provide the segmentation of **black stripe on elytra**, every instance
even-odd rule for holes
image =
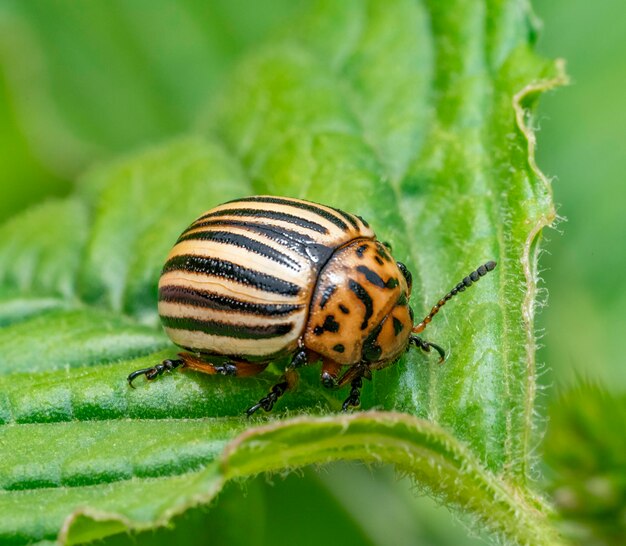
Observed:
[[[266,339],[282,336],[290,332],[293,328],[293,324],[289,323],[269,324],[256,326],[246,325],[238,325],[230,324],[218,321],[200,320],[187,317],[183,317],[161,316],[162,323],[165,327],[175,329],[193,331],[199,331],[206,334],[239,339]]]
[[[277,250],[272,247],[244,235],[227,231],[198,231],[181,236],[177,242],[188,240],[204,240],[231,245],[248,250],[259,255],[264,256],[278,263],[296,271],[300,270],[299,263],[289,256]]]
[[[183,239],[192,230],[206,227],[210,229],[214,227],[221,228],[235,227],[244,229],[253,233],[257,233],[266,237],[304,256],[308,256],[305,247],[312,244],[316,244],[312,238],[299,232],[273,226],[240,220],[228,220],[209,220],[198,222],[189,227],[180,237],[179,241]],[[330,248],[328,252],[333,252]]]
[[[339,214],[346,220],[354,227],[354,229],[358,230],[360,229],[358,224],[353,215],[344,211],[340,209],[336,208],[331,208],[337,213]]]
[[[254,202],[276,204],[289,206],[315,213],[332,223],[343,231],[348,231],[348,226],[346,223],[336,216],[314,203],[297,201],[286,198],[261,196],[255,196],[232,201],[229,203],[246,202]],[[335,212],[342,213],[337,209],[333,209]]]
[[[323,234],[328,234],[329,232],[327,228],[315,222],[290,214],[284,212],[269,210],[246,208],[234,208],[232,209],[224,209],[208,213],[202,216],[199,220],[224,216],[240,216],[256,218],[264,218],[286,222]]]
[[[159,301],[189,305],[218,311],[237,312],[259,316],[278,316],[287,315],[302,308],[302,305],[284,304],[263,304],[244,301],[238,299],[207,291],[194,289],[189,287],[174,285],[167,285],[159,287]]]
[[[163,274],[172,271],[184,271],[223,278],[267,292],[293,296],[297,296],[300,292],[300,286],[274,276],[241,266],[228,261],[215,258],[195,255],[178,255],[167,261],[163,269]]]
[[[336,285],[328,285],[324,290],[321,297],[320,302],[320,308],[323,309],[334,292],[336,291],[337,287]]]
[[[353,280],[349,280],[349,286],[350,290],[359,298],[364,305],[365,309],[365,316],[360,328],[363,330],[367,327],[369,320],[373,313],[373,303],[372,299],[368,293],[363,287],[364,286]]]
[[[279,227],[236,220],[208,220],[191,225],[187,231],[182,234],[178,241],[184,240],[187,236],[188,232],[197,228],[208,227],[210,230],[213,226],[226,228],[231,227],[236,227],[244,229],[252,233],[258,233],[281,245],[294,251],[316,264],[324,265],[335,250],[332,248],[316,242],[308,236],[295,231]]]

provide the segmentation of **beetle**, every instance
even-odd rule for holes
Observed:
[[[297,383],[297,368],[321,361],[321,384],[327,388],[339,388],[350,384],[350,391],[342,406],[343,410],[359,406],[363,378],[371,379],[372,372],[394,364],[412,345],[429,353],[434,348],[443,363],[446,354],[441,347],[418,336],[446,302],[495,268],[496,262],[489,261],[472,272],[436,303],[424,319],[416,324],[409,302],[413,277],[405,265],[392,259],[389,245],[381,242],[364,219],[336,208],[298,199],[272,196],[253,196],[227,202],[204,213],[181,234],[167,258],[158,284],[158,312],[166,333],[174,343],[184,349],[177,359],[167,359],[153,367],[137,370],[127,376],[130,385],[143,374],[149,381],[180,366],[205,373],[245,377],[259,374],[275,359],[290,357],[290,362],[276,385],[245,413],[249,416],[261,408],[269,412],[279,398]]]

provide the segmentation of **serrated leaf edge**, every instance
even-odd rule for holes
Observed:
[[[544,228],[552,226],[558,218],[551,198],[550,214],[541,215],[529,232],[524,245],[521,263],[525,279],[526,289],[522,307],[522,318],[525,328],[528,378],[536,377],[536,340],[534,328],[535,305],[537,296],[538,274],[537,264],[540,248],[535,244]],[[537,165],[536,158],[536,149],[537,141],[534,129],[526,121],[527,110],[523,106],[524,99],[536,93],[541,94],[545,92],[569,84],[569,78],[566,72],[564,59],[555,59],[554,64],[555,76],[535,81],[526,85],[513,96],[512,104],[515,115],[516,125],[526,140],[527,144],[527,160],[532,172],[542,184],[548,195],[552,197],[552,189],[550,181]],[[526,401],[524,405],[525,421],[523,444],[523,452],[528,455],[534,451],[531,445],[535,428],[534,405],[537,393],[536,380],[527,381]],[[532,463],[527,456],[518,467],[518,477],[524,480],[528,475]]]

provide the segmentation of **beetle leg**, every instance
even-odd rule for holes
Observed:
[[[436,344],[424,340],[417,336],[411,335],[408,341],[426,352],[430,352],[431,348],[435,349],[440,356],[439,363],[443,363],[445,359],[445,351],[441,347]]]
[[[351,407],[358,407],[360,404],[360,390],[362,386],[362,378],[357,376],[351,383],[351,390],[349,395],[343,403],[342,406],[342,411],[345,412]]]
[[[147,380],[152,380],[166,372],[169,372],[181,366],[204,373],[212,375],[218,374],[223,375],[245,377],[256,375],[261,372],[267,367],[268,363],[251,363],[243,361],[236,361],[232,360],[219,364],[213,364],[203,359],[188,353],[179,353],[180,359],[173,360],[167,359],[153,367],[138,370],[130,374],[127,379],[130,386],[134,388],[132,383],[139,375],[145,375]]]
[[[370,367],[368,363],[363,363],[350,367],[340,378],[337,383],[337,387],[341,387],[350,382],[351,390],[348,396],[342,405],[342,411],[346,411],[351,407],[358,407],[360,404],[360,391],[362,387],[362,380],[365,376],[366,379],[371,379],[372,375]]]
[[[258,374],[265,370],[269,363],[254,363],[236,360],[230,360],[219,364],[215,364],[190,354],[182,353],[179,355],[185,359],[185,367],[190,369],[211,375],[216,375],[216,374],[228,376],[247,377],[253,376]]]
[[[323,359],[321,374],[321,381],[322,385],[326,388],[335,388],[338,384],[338,376],[342,366],[334,361],[327,359]]]
[[[184,360],[180,359],[167,359],[153,367],[136,370],[129,375],[127,379],[130,387],[135,388],[132,383],[134,379],[141,375],[145,375],[147,380],[152,380],[161,375],[165,372],[169,372],[180,366],[185,364]]]
[[[288,390],[295,387],[298,380],[298,376],[296,369],[307,364],[307,358],[305,350],[300,350],[294,356],[281,377],[279,382],[272,387],[267,395],[259,400],[259,402],[250,407],[245,411],[248,418],[261,408],[268,412],[272,409],[277,400]]]

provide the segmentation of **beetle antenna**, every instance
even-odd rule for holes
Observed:
[[[496,267],[496,261],[489,261],[472,272],[460,282],[449,292],[433,306],[429,314],[417,325],[412,330],[413,333],[421,333],[431,321],[432,319],[447,302],[454,296],[463,291]]]

